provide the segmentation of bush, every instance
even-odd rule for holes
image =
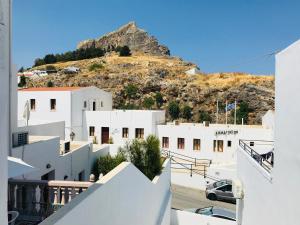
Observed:
[[[238,107],[236,113],[236,119],[238,124],[241,124],[242,123],[242,119],[243,119],[245,124],[246,123],[248,122],[248,114],[253,110],[249,107],[248,103],[244,102],[241,102]],[[232,116],[234,116],[234,111],[232,111]]]
[[[157,175],[161,174],[162,166],[160,148],[160,144],[159,139],[155,136],[151,135],[147,137],[145,141],[138,140],[136,139],[126,145],[123,149],[121,147],[120,152],[124,153],[123,154],[123,155],[127,155],[127,157],[130,161],[132,163],[145,175],[151,180]]]
[[[125,46],[121,47],[119,52],[119,56],[123,57],[126,56],[131,56],[131,54],[130,50],[128,46]]]
[[[157,92],[155,96],[155,100],[156,102],[157,108],[160,108],[163,104],[163,97],[161,93],[159,92]]]
[[[20,78],[20,82],[18,83],[18,87],[22,87],[26,86],[27,82],[27,80],[25,76],[23,74]]]
[[[189,121],[192,117],[192,108],[187,105],[185,105],[182,112],[182,117],[187,120]]]
[[[54,85],[52,81],[48,81],[47,83],[47,87],[53,87]]]
[[[55,70],[56,72],[56,67],[52,65],[47,65],[46,67],[46,71],[51,71]]]
[[[145,98],[143,104],[143,106],[147,109],[151,109],[154,104],[154,99],[151,97],[147,97],[149,98]]]
[[[21,67],[18,71],[19,73],[23,73],[24,71],[24,67]]]
[[[199,122],[201,123],[205,121],[207,121],[211,122],[212,120],[211,116],[206,112],[203,111],[199,113]]]
[[[111,155],[101,156],[98,158],[94,164],[92,171],[93,174],[95,175],[96,179],[97,180],[100,174],[106,175],[109,172],[123,162],[126,161],[126,157],[120,150],[117,155],[113,157]]]
[[[130,84],[126,86],[125,89],[126,96],[130,99],[135,98],[137,94],[138,89],[135,85],[131,84]]]
[[[99,63],[94,63],[89,66],[89,71],[96,71],[103,68],[103,65]]]
[[[174,102],[170,102],[168,106],[168,112],[170,116],[172,119],[173,120],[178,119],[180,114],[180,109],[178,103],[177,103],[173,101]]]

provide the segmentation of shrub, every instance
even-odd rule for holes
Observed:
[[[155,103],[153,98],[151,97],[147,97],[149,98],[145,98],[143,102],[143,106],[147,109],[151,109],[154,104]]]
[[[19,73],[23,73],[24,71],[24,67],[21,67],[18,71]]]
[[[51,80],[47,82],[47,87],[53,87],[54,85],[52,81]]]
[[[22,87],[26,86],[27,82],[26,78],[23,74],[20,78],[20,82],[18,83],[18,87]]]
[[[203,111],[199,113],[199,122],[201,123],[205,121],[207,121],[211,122],[212,120],[211,116],[206,112]]]
[[[182,112],[182,117],[187,120],[189,121],[192,117],[192,108],[187,105],[185,105]]]
[[[125,147],[120,149],[120,152],[123,152],[123,155],[127,155],[127,157],[130,161],[132,163],[145,175],[151,180],[155,177],[155,176],[160,174],[162,169],[162,165],[160,149],[160,144],[159,140],[156,136],[150,135],[143,141],[136,139],[131,142],[132,143],[127,143]]]
[[[120,164],[125,161],[126,161],[126,157],[123,153],[119,151],[117,155],[113,157],[113,156],[110,155],[102,156],[99,157],[94,164],[92,171],[96,178],[97,180],[101,172],[104,176],[105,175]]]
[[[253,110],[249,107],[248,103],[244,102],[241,102],[239,105],[239,106],[236,111],[236,119],[238,124],[241,124],[242,123],[242,119],[243,119],[245,124],[246,123],[248,122],[248,117],[249,113]],[[234,111],[232,111],[233,117],[234,115]]]
[[[161,93],[159,92],[157,92],[155,96],[155,100],[156,102],[157,108],[160,108],[163,104],[163,97]]]
[[[99,63],[94,63],[89,66],[89,71],[96,71],[103,68],[103,65]]]
[[[135,98],[137,94],[138,89],[135,85],[131,84],[130,84],[126,86],[125,89],[126,96],[130,99]]]
[[[121,47],[119,52],[119,56],[123,57],[126,56],[130,56],[131,54],[130,50],[128,46],[125,46]]]
[[[169,103],[168,108],[168,112],[170,116],[172,119],[173,120],[178,119],[180,114],[180,109],[178,103],[177,103],[173,101]]]
[[[49,71],[53,70],[56,70],[56,67],[52,65],[47,65],[46,68],[47,71],[51,70]]]

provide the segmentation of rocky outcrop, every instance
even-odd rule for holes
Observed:
[[[135,22],[129,22],[129,23],[121,27],[117,30],[109,33],[97,39],[85,40],[81,42],[77,45],[77,49],[84,49],[92,47],[102,48],[108,51],[114,50],[117,46],[125,46],[125,45],[129,47],[131,51],[136,52],[140,52],[152,55],[170,55],[170,50],[165,46],[159,44],[157,40],[154,36],[150,36],[147,32],[137,27]]]

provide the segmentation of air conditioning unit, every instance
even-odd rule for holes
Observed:
[[[232,181],[232,189],[234,197],[238,199],[242,199],[244,197],[243,186],[241,181],[237,179],[236,179]]]
[[[12,141],[13,147],[17,147],[21,146],[26,145],[29,143],[29,136],[28,132],[15,132],[17,133],[13,133],[12,137]]]

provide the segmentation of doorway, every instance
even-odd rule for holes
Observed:
[[[101,143],[104,144],[108,144],[109,142],[109,127],[102,127],[101,130]]]

